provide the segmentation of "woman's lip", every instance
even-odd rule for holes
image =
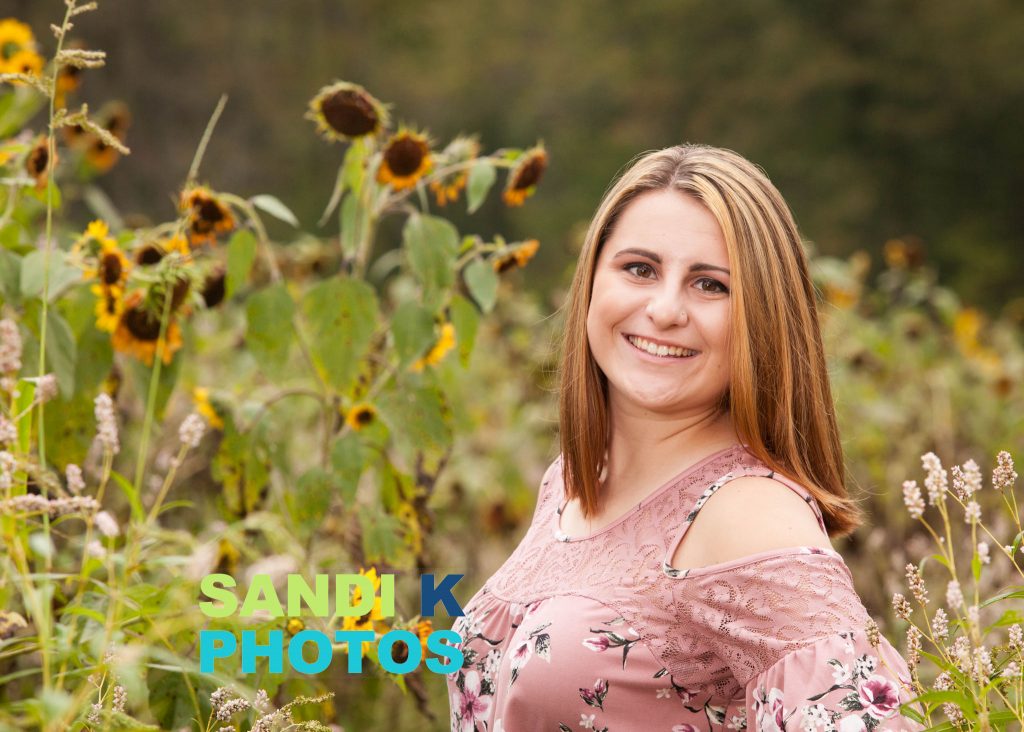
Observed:
[[[676,360],[681,360],[691,358],[701,353],[698,351],[688,356],[659,356],[653,355],[635,345],[629,340],[630,336],[628,335],[623,335],[624,339],[630,347],[634,351],[650,360],[664,362],[669,359]],[[636,338],[640,336],[632,336]],[[689,350],[696,350],[694,349],[686,349]]]

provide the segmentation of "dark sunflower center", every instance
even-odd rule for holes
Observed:
[[[512,188],[517,190],[521,190],[529,188],[537,184],[541,178],[546,167],[546,162],[542,156],[534,156],[523,165],[517,173],[513,183]]]
[[[225,276],[224,272],[217,272],[206,280],[201,293],[207,307],[214,307],[223,301],[226,293],[225,288]]]
[[[351,137],[363,135],[373,132],[378,124],[378,115],[371,102],[363,95],[351,90],[342,90],[324,99],[321,105],[321,111],[326,121],[335,131]]]
[[[155,317],[138,305],[124,313],[123,318],[125,326],[134,338],[141,341],[157,341],[160,331],[160,323],[159,318]]]
[[[195,209],[198,215],[198,219],[212,226],[216,224],[224,219],[224,213],[220,205],[215,200],[202,198],[196,202]]]
[[[424,144],[414,139],[406,137],[396,140],[389,145],[384,154],[385,161],[388,167],[395,175],[405,177],[412,175],[420,168],[425,155]]]
[[[33,150],[27,161],[27,169],[30,174],[37,177],[43,174],[47,168],[49,155],[46,146],[40,145]]]
[[[104,284],[109,286],[115,284],[120,280],[123,270],[121,259],[115,254],[109,253],[103,256],[101,267],[102,280]]]
[[[357,412],[356,417],[356,421],[361,425],[366,425],[373,421],[373,415],[372,411],[364,409]]]
[[[112,314],[116,313],[117,299],[112,293],[108,293],[104,300],[106,314]]]
[[[401,664],[408,660],[410,651],[408,645],[403,641],[396,641],[393,645],[391,651],[392,658],[395,663]]]
[[[136,261],[141,265],[152,265],[158,263],[164,256],[158,247],[151,245],[146,245],[136,254]]]
[[[499,259],[495,268],[497,273],[500,274],[516,267],[518,263],[516,259],[513,255],[506,255],[500,259]]]

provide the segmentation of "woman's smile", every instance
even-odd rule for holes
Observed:
[[[625,339],[629,344],[643,355],[653,357],[654,361],[679,360],[689,359],[698,355],[699,351],[683,347],[664,345],[659,342],[632,335],[624,335]]]

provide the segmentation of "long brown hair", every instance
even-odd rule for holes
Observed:
[[[607,382],[590,352],[586,326],[597,258],[620,214],[642,192],[675,189],[703,203],[718,222],[727,247],[731,277],[731,374],[722,409],[728,409],[737,434],[751,453],[773,469],[806,486],[821,506],[829,535],[841,536],[858,527],[862,514],[845,489],[843,458],[822,344],[814,288],[798,232],[789,207],[761,169],[732,151],[700,145],[683,145],[643,154],[609,187],[590,224],[567,299],[560,376],[560,441],[563,473],[568,497],[579,499],[585,517],[597,510],[599,480],[610,434]]]

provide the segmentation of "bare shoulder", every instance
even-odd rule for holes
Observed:
[[[672,566],[681,568],[705,566],[733,560],[761,552],[792,547],[805,546],[832,549],[831,543],[820,527],[812,509],[801,496],[780,482],[766,477],[748,476],[731,480],[712,495],[701,509],[674,555]]]

